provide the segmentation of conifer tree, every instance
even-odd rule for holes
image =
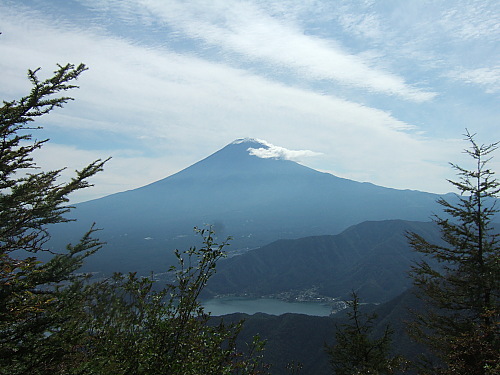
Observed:
[[[48,261],[42,263],[39,258],[40,253],[49,253],[47,242],[50,238],[49,225],[69,221],[64,215],[72,208],[68,205],[68,195],[75,191],[90,186],[88,179],[103,168],[104,161],[98,160],[79,171],[71,181],[64,183],[58,181],[62,169],[45,172],[39,171],[32,155],[34,151],[43,147],[47,140],[35,140],[31,132],[41,128],[32,124],[34,120],[67,103],[72,98],[65,96],[56,97],[59,93],[78,87],[72,84],[86,69],[85,65],[74,66],[70,64],[57,68],[52,77],[41,81],[37,75],[39,69],[27,72],[33,86],[30,93],[19,100],[5,101],[0,109],[0,374],[28,374],[56,368],[65,354],[62,345],[54,345],[61,340],[61,325],[67,318],[55,312],[66,310],[69,299],[62,299],[61,287],[71,281],[84,258],[97,250],[101,244],[91,237],[94,229],[90,228],[78,244],[62,249],[57,249]]]
[[[353,291],[352,295],[353,299],[348,302],[349,309],[348,316],[349,322],[338,327],[335,337],[337,342],[332,346],[327,346],[326,350],[330,357],[330,362],[334,370],[334,375],[373,375],[392,374],[404,364],[404,359],[400,356],[395,356],[391,355],[392,331],[389,326],[386,327],[383,335],[377,339],[373,337],[374,322],[376,318],[376,314],[365,314],[360,311],[360,302],[357,294]]]
[[[427,313],[418,314],[411,327],[413,336],[427,346],[439,361],[429,366],[430,361],[420,370],[424,373],[437,374],[463,374],[471,375],[498,374],[500,370],[499,364],[500,352],[499,327],[500,299],[500,256],[499,233],[493,229],[492,220],[498,217],[497,201],[500,185],[492,170],[487,167],[491,158],[490,154],[497,149],[498,143],[483,145],[477,144],[473,136],[468,131],[465,135],[471,146],[465,152],[474,160],[474,168],[471,170],[452,164],[459,177],[458,181],[449,181],[460,193],[455,201],[439,199],[438,203],[442,206],[446,216],[433,218],[442,233],[443,244],[432,244],[413,232],[408,235],[412,248],[428,257],[412,268],[411,274],[419,291],[419,296],[427,303]],[[430,266],[429,258],[438,261],[439,267]]]

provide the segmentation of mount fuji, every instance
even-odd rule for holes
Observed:
[[[103,230],[98,233],[99,238],[108,244],[90,259],[85,269],[96,271],[165,271],[173,262],[172,251],[176,248],[182,250],[199,243],[199,238],[193,231],[194,226],[213,225],[219,241],[232,236],[228,250],[233,253],[241,253],[279,239],[293,239],[313,235],[336,234],[350,226],[364,221],[395,219],[427,221],[437,208],[435,194],[406,190],[399,190],[353,181],[311,169],[272,152],[269,143],[252,139],[239,139],[204,159],[175,174],[140,188],[111,195],[98,199],[78,204],[69,216],[77,221],[57,227],[53,230],[54,246],[76,240],[94,223]]]

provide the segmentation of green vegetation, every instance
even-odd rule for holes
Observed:
[[[207,281],[215,271],[216,262],[223,256],[223,245],[214,244],[212,229],[202,229],[203,245],[200,249],[192,248],[183,254],[176,252],[180,267],[171,269],[174,281],[157,292],[153,278],[142,278],[133,273],[128,275],[116,274],[109,280],[94,282],[87,276],[76,273],[85,259],[102,246],[93,236],[95,229],[91,227],[77,245],[68,245],[66,249],[53,250],[48,247],[49,225],[68,222],[64,215],[69,212],[68,195],[77,190],[90,186],[88,179],[101,170],[106,161],[98,160],[83,168],[69,183],[59,183],[60,171],[39,172],[31,154],[47,141],[33,140],[31,132],[39,128],[30,125],[34,120],[71,100],[68,96],[56,98],[52,95],[77,87],[72,84],[87,68],[82,64],[76,67],[69,64],[59,68],[50,79],[39,81],[37,71],[29,71],[29,78],[33,85],[30,94],[17,101],[4,102],[0,110],[0,129],[2,142],[0,146],[0,374],[257,374],[264,370],[259,357],[264,344],[256,338],[248,357],[235,349],[235,341],[242,323],[212,326],[197,299]],[[41,253],[51,255],[48,261],[41,261]]]
[[[203,237],[203,245],[200,249],[192,248],[182,254],[176,251],[180,267],[170,269],[175,277],[173,283],[158,291],[154,291],[155,283],[152,278],[137,277],[134,272],[127,275],[115,274],[111,282],[89,284],[89,292],[85,294],[88,298],[83,305],[84,309],[80,314],[79,324],[88,332],[85,344],[86,351],[80,354],[82,364],[74,373],[99,374],[225,374],[258,374],[263,367],[259,361],[262,344],[258,339],[254,342],[254,352],[248,357],[235,350],[235,342],[242,325],[242,321],[228,325],[221,322],[217,325],[209,325],[209,315],[205,314],[198,300],[198,296],[215,270],[216,262],[224,255],[223,250],[225,243],[219,245],[213,242],[213,232],[211,228],[198,231]]]
[[[0,110],[0,214],[0,370],[2,374],[37,373],[43,368],[54,369],[66,354],[62,343],[66,340],[63,326],[67,319],[60,312],[65,311],[71,302],[66,298],[61,286],[76,279],[74,273],[80,266],[84,258],[97,250],[101,244],[91,236],[95,229],[90,229],[78,244],[69,246],[53,256],[50,261],[43,263],[38,260],[38,253],[47,252],[46,243],[50,237],[46,225],[68,221],[63,216],[69,209],[67,196],[74,191],[90,186],[87,179],[102,169],[104,162],[98,159],[82,170],[68,183],[60,184],[57,180],[62,170],[39,172],[31,156],[32,152],[42,147],[47,140],[40,141],[32,140],[31,131],[38,128],[31,125],[34,119],[45,114],[69,101],[69,97],[52,98],[53,94],[77,87],[71,84],[86,69],[84,65],[75,66],[60,66],[52,78],[42,81],[37,78],[37,70],[29,72],[28,76],[33,85],[31,93],[17,101],[4,102]]]
[[[378,317],[374,314],[365,314],[360,312],[360,302],[357,294],[353,291],[352,296],[352,300],[348,302],[349,308],[348,316],[349,322],[340,326],[335,335],[336,341],[333,346],[327,346],[326,350],[329,355],[331,364],[336,375],[373,374],[391,374],[400,369],[404,362],[402,356],[391,356],[392,333],[394,332],[386,325],[383,335],[379,338],[373,338],[373,329],[375,325],[374,320]]]
[[[494,178],[494,174],[487,166],[489,159],[488,155],[497,149],[498,143],[487,145],[478,145],[471,134],[467,132],[466,139],[471,143],[471,147],[465,151],[475,161],[475,167],[472,171],[452,164],[460,177],[458,181],[449,181],[461,192],[457,203],[451,203],[443,199],[438,201],[444,207],[445,217],[435,217],[435,221],[440,228],[445,245],[438,245],[427,242],[424,238],[414,233],[409,234],[409,241],[415,250],[439,262],[441,267],[433,267],[425,259],[412,268],[412,276],[422,298],[428,305],[428,312],[416,315],[416,320],[412,326],[414,337],[428,346],[432,353],[439,359],[439,363],[431,363],[428,359],[421,369],[422,373],[437,374],[497,374],[500,370],[500,341],[499,337],[500,291],[500,256],[499,235],[493,231],[491,220],[498,211],[494,203],[500,191],[500,183]]]

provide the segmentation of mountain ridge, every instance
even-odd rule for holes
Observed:
[[[368,221],[355,225],[336,235],[313,236],[290,240],[279,240],[259,248],[219,262],[217,271],[208,284],[207,291],[213,294],[272,295],[288,292],[315,289],[319,295],[344,299],[348,298],[353,289],[359,292],[364,301],[375,303],[385,302],[397,296],[411,286],[411,281],[408,277],[408,272],[415,261],[421,259],[420,255],[415,253],[407,241],[406,233],[415,232],[425,237],[432,243],[441,244],[439,229],[434,223],[398,220],[386,220],[382,221]]]
[[[398,190],[350,180],[315,170],[283,157],[263,158],[251,154],[249,149],[268,148],[271,146],[252,138],[233,142],[196,163],[168,177],[136,189],[77,204],[70,216],[77,221],[54,235],[64,244],[80,237],[94,222],[102,230],[98,236],[108,244],[89,261],[88,269],[102,271],[109,268],[108,262],[114,262],[120,271],[138,270],[142,272],[167,270],[174,259],[171,254],[174,249],[186,249],[199,243],[199,238],[193,233],[192,227],[213,224],[220,242],[227,236],[234,237],[228,250],[239,252],[259,247],[278,239],[290,239],[313,235],[336,234],[352,225],[368,220],[402,219],[427,221],[436,207],[437,195],[418,191]]]

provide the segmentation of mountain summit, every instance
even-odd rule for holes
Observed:
[[[235,140],[228,145],[237,145],[242,144],[244,145],[257,146],[269,148],[269,144],[265,141],[254,138],[251,138],[248,137],[244,138],[240,138]]]
[[[108,261],[121,270],[165,270],[169,264],[160,261],[175,248],[184,249],[195,243],[192,227],[213,224],[220,240],[232,235],[231,251],[240,251],[261,246],[278,239],[290,239],[313,235],[336,234],[350,226],[368,220],[402,219],[407,220],[428,220],[435,206],[436,195],[422,192],[395,190],[341,178],[306,167],[289,159],[293,152],[256,139],[246,138],[236,140],[208,157],[173,175],[143,187],[78,204],[72,215],[77,220],[70,231],[54,235],[66,241],[77,238],[94,222],[103,229],[98,236],[108,244],[92,260],[94,269],[102,270]],[[295,151],[296,155],[311,151]]]

